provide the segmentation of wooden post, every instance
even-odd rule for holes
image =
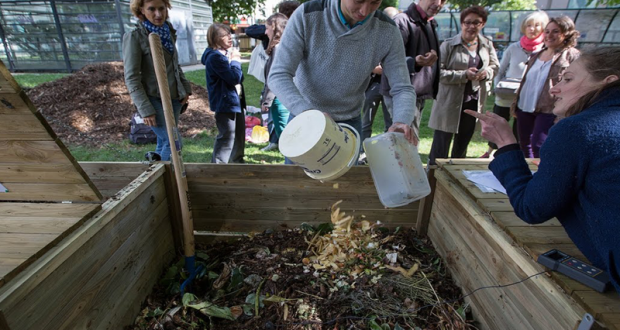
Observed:
[[[165,117],[167,133],[169,138],[172,160],[172,166],[178,187],[178,193],[180,202],[183,226],[184,248],[184,256],[189,257],[194,256],[195,252],[193,223],[189,193],[185,170],[180,151],[177,145],[179,141],[178,130],[174,129],[175,122],[165,66],[165,61],[160,38],[158,34],[150,33],[149,40],[162,103]]]
[[[416,230],[419,235],[423,236],[427,235],[431,212],[436,186],[436,179],[434,174],[437,167],[436,165],[427,166],[428,172],[428,178],[429,184],[431,188],[431,193],[427,196],[421,201],[416,224]]]

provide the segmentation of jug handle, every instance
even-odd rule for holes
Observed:
[[[361,143],[361,137],[358,131],[350,125],[343,123],[338,123],[339,126],[347,128],[354,133],[356,137],[356,141],[355,152],[354,156],[351,160],[347,166],[350,167],[354,165],[355,165],[358,160]]]

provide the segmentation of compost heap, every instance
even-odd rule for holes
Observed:
[[[398,229],[391,231],[365,220],[357,221],[340,210],[337,202],[332,208],[331,222],[315,227],[305,224],[298,228],[278,232],[270,230],[229,243],[218,243],[198,249],[196,256],[199,264],[204,267],[193,282],[191,293],[179,294],[179,285],[187,275],[183,273],[182,260],[169,268],[147,300],[134,324],[126,329],[331,329],[475,329],[465,312],[467,307],[461,297],[460,289],[454,285],[441,260],[427,239],[418,237],[413,229]]]
[[[129,131],[129,123],[132,116],[136,111],[124,82],[123,62],[108,62],[84,66],[80,71],[57,80],[39,85],[27,91],[29,98],[46,119],[54,131],[65,144],[74,145],[100,145],[112,142],[118,142],[127,138]],[[179,118],[179,128],[183,137],[191,137],[207,129],[215,128],[214,114],[209,110],[208,96],[205,88],[191,83],[192,87],[188,110]]]

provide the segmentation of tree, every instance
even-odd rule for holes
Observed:
[[[393,7],[398,8],[399,0],[383,0],[379,8],[379,10],[382,10],[388,7]],[[301,3],[307,2],[311,0],[297,0]]]
[[[501,2],[492,5],[492,10],[536,10],[536,0],[505,0]]]
[[[254,11],[258,4],[260,6],[264,5],[265,0],[249,0],[245,1],[227,0],[205,0],[212,8],[214,22],[222,22],[227,21],[232,23],[237,17],[245,15],[251,15]]]
[[[489,7],[494,5],[503,2],[503,0],[448,0],[446,3],[446,7],[449,7],[449,9],[459,11],[473,5],[478,5],[484,7]]]

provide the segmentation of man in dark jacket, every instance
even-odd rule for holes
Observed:
[[[405,12],[395,15],[393,19],[402,34],[406,55],[415,59],[415,70],[411,74],[411,82],[415,89],[417,98],[415,118],[413,124],[413,130],[416,136],[419,136],[419,127],[421,119],[421,115],[426,99],[434,99],[437,94],[439,82],[439,45],[437,30],[437,23],[433,18],[444,6],[446,0],[420,0],[418,4],[412,3]],[[384,97],[384,102],[391,113],[392,110],[392,99],[389,93],[390,88],[388,79],[384,76],[382,80],[381,92]]]

